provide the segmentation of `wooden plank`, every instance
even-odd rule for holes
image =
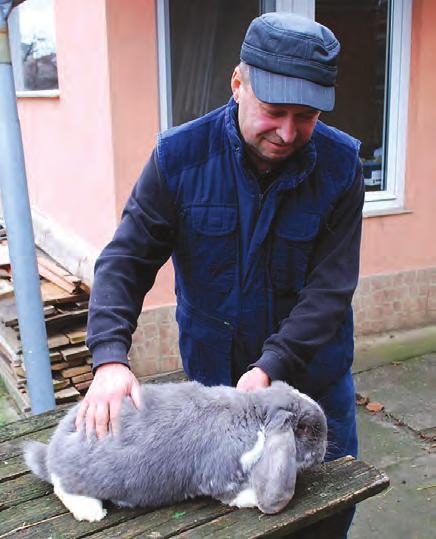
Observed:
[[[172,372],[154,375],[144,376],[139,378],[141,383],[163,383],[176,382],[187,381],[187,377],[182,369],[178,369]]]
[[[65,332],[66,335],[69,340],[70,344],[80,344],[85,343],[87,334],[86,329],[87,328],[82,328],[77,330]]]
[[[84,346],[72,346],[70,347],[62,350],[61,353],[62,356],[65,361],[69,361],[71,359],[88,357],[90,354],[88,347]]]
[[[64,334],[56,334],[49,337],[48,338],[48,346],[50,350],[61,347],[61,346],[65,346],[69,344],[69,340],[68,339]]]
[[[110,528],[110,537],[113,538],[119,537],[123,539],[130,539],[135,537],[166,539],[164,538],[176,537],[180,533],[194,526],[200,525],[234,510],[228,506],[218,503],[207,498],[199,498],[192,501],[188,501],[169,507],[160,509]],[[109,530],[104,530],[88,536],[93,539],[107,539]]]
[[[79,391],[72,386],[69,387],[55,392],[55,396],[56,402],[68,402],[72,400],[76,400],[80,395]]]
[[[18,438],[0,443],[0,462],[8,461],[11,458],[22,454],[22,443],[29,440],[36,440],[45,443],[49,440],[54,430],[54,427],[40,431],[36,432],[31,435],[23,437]]]
[[[53,283],[48,281],[42,281],[40,286],[43,303],[46,305],[50,304],[53,305],[59,305],[67,303],[73,303],[87,300],[88,296],[86,293],[80,292],[73,294],[67,293],[65,290]]]
[[[161,538],[177,536],[178,533],[198,524],[216,517],[232,509],[220,504],[212,504],[206,499],[190,501],[151,512],[140,508],[129,510],[110,507],[108,515],[102,521],[94,523],[78,522],[69,514],[62,514],[55,518],[45,516],[50,510],[50,504],[42,504],[42,498],[38,499],[21,504],[13,509],[18,509],[27,518],[20,521],[14,515],[13,510],[6,510],[1,513],[2,517],[5,513],[9,522],[0,528],[7,533],[8,538],[20,539],[40,537],[49,537],[67,539],[75,539],[83,537],[91,537],[95,539],[118,538],[127,539],[135,537]],[[51,501],[52,496],[46,496],[47,500]]]
[[[360,461],[356,461],[349,456],[323,465],[317,468],[302,474],[298,481],[295,496],[286,509],[275,515],[262,515],[255,509],[239,510],[225,515],[177,536],[181,539],[202,539],[209,537],[220,539],[236,537],[240,539],[251,539],[267,537],[272,539],[281,537],[299,530],[380,492],[389,486],[389,480],[387,476],[373,467]]]
[[[74,323],[75,324],[82,321],[86,321],[88,314],[88,309],[84,309],[82,310],[72,310],[66,313],[59,314],[51,317],[45,320],[47,331],[51,331],[58,330]],[[68,339],[68,343],[70,342]]]
[[[42,499],[35,500],[33,507],[30,502],[18,506],[9,511],[9,515],[5,510],[1,513],[1,516],[6,513],[11,518],[8,526],[9,532],[1,536],[16,539],[30,539],[41,538],[64,539],[74,539],[86,537],[94,532],[105,530],[106,534],[105,537],[111,539],[115,537],[111,533],[111,527],[116,525],[122,522],[129,521],[140,514],[144,513],[145,509],[127,510],[115,510],[109,515],[99,522],[90,523],[85,521],[79,522],[69,513],[64,512],[59,514],[63,509],[59,507],[59,502],[56,502],[56,508],[53,512],[54,516],[43,516],[50,513],[51,505],[51,497],[47,495],[48,505],[41,502]],[[20,510],[25,507],[25,513],[28,520],[23,522],[24,518],[19,525],[11,528],[17,521],[14,517],[13,509]]]
[[[45,258],[40,256],[37,257],[38,269],[39,275],[50,281],[58,286],[70,294],[72,294],[77,291],[80,280],[76,279],[74,283],[69,279],[67,279],[68,273],[57,265],[52,263]]]
[[[75,388],[80,392],[87,390],[90,386],[92,382],[92,380],[88,380],[90,381],[87,381],[75,384]]]
[[[9,251],[7,243],[5,244],[1,244],[0,247],[0,266],[9,266],[10,264],[10,260]]]
[[[74,384],[79,383],[85,382],[93,379],[93,375],[92,372],[88,372],[90,373],[87,373],[75,376],[71,378],[71,379]]]
[[[57,392],[68,387],[71,383],[70,380],[61,378],[62,379],[54,378],[53,379],[53,386],[55,391]]]
[[[77,290],[77,286],[61,278],[57,275],[38,263],[38,271],[40,276],[46,279],[55,284],[69,294],[74,294]]]
[[[30,472],[28,471],[21,455],[17,455],[19,456],[12,457],[6,460],[0,462],[0,483],[5,482],[3,481],[14,479],[23,475]]]
[[[11,282],[3,279],[0,279],[0,300],[4,298],[9,298],[14,296],[14,288]]]
[[[38,256],[38,264],[42,264],[41,265],[57,275],[61,278],[65,279],[72,283],[76,284],[80,284],[81,280],[76,276],[72,274],[54,261],[45,256],[40,255],[42,256]]]
[[[60,420],[68,411],[69,407],[59,407],[54,411],[47,412],[33,416],[28,417],[15,422],[11,422],[0,428],[0,443],[12,440],[16,438],[20,438],[45,429],[50,428],[57,424]]]
[[[66,513],[68,511],[54,494],[46,496],[24,502],[17,507],[8,508],[1,512],[0,525],[0,537],[9,536],[19,531],[30,527],[34,524]]]
[[[67,378],[87,373],[92,371],[91,367],[88,365],[83,365],[83,366],[66,369],[62,370],[61,373],[64,378]]]
[[[55,363],[59,362],[63,360],[63,358],[59,350],[54,352],[52,352],[48,355],[50,355],[50,361],[51,363]]]
[[[66,365],[63,359],[61,363],[53,363],[51,364],[51,368],[52,372],[59,372],[63,370],[65,370]]]
[[[0,511],[17,505],[23,502],[50,494],[53,490],[51,485],[41,480],[39,480],[29,473],[8,481],[0,483]]]

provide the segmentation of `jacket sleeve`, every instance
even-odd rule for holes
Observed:
[[[360,246],[362,222],[362,210],[365,192],[360,161],[358,161],[352,184],[338,201],[317,239],[311,261],[306,285],[298,294],[297,302],[290,315],[281,322],[278,332],[272,335],[265,341],[260,359],[249,367],[257,366],[266,372],[271,379],[292,379],[294,374],[304,371],[305,367],[320,347],[328,342],[335,334],[344,320],[346,312],[351,303],[352,297],[358,282]]]
[[[145,294],[151,289],[158,270],[171,255],[175,233],[175,212],[167,185],[160,175],[154,151],[130,196],[123,211],[120,223],[111,242],[106,246],[96,261],[94,280],[90,300],[87,334],[87,344],[93,356],[93,365],[94,369],[104,363],[117,362],[128,365],[127,354],[131,344],[131,337],[137,325],[137,319],[140,314]]]

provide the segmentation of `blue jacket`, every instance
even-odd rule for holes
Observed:
[[[318,121],[310,141],[286,163],[277,179],[263,194],[257,180],[246,165],[243,143],[237,125],[237,105],[232,99],[229,104],[201,118],[163,133],[150,160],[127,202],[120,224],[111,243],[104,249],[97,262],[90,306],[87,343],[93,353],[94,367],[109,361],[127,362],[127,354],[145,294],[152,286],[158,270],[171,254],[176,272],[177,318],[180,335],[180,349],[184,367],[189,377],[207,384],[234,384],[250,366],[259,366],[273,379],[283,379],[314,396],[340,378],[350,367],[353,357],[353,325],[351,301],[358,277],[361,218],[364,190],[358,153],[360,143],[351,137]]]

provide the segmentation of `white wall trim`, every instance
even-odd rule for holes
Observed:
[[[86,284],[91,285],[93,280],[93,270],[96,258],[99,254],[98,250],[77,235],[61,227],[53,220],[41,214],[38,210],[32,209],[32,218],[35,240],[36,245],[60,264],[69,271],[83,280]]]
[[[60,98],[60,93],[59,89],[54,89],[52,90],[20,90],[16,91],[17,98]]]
[[[160,123],[160,130],[162,131],[172,126],[172,96],[171,73],[171,60],[170,39],[169,0],[156,0],[157,28],[158,69],[159,95]]]
[[[292,12],[315,20],[315,0],[276,0],[276,12]]]

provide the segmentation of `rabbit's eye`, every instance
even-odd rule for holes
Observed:
[[[306,424],[300,424],[297,426],[297,430],[300,435],[309,435],[312,433],[312,429],[310,425]]]

